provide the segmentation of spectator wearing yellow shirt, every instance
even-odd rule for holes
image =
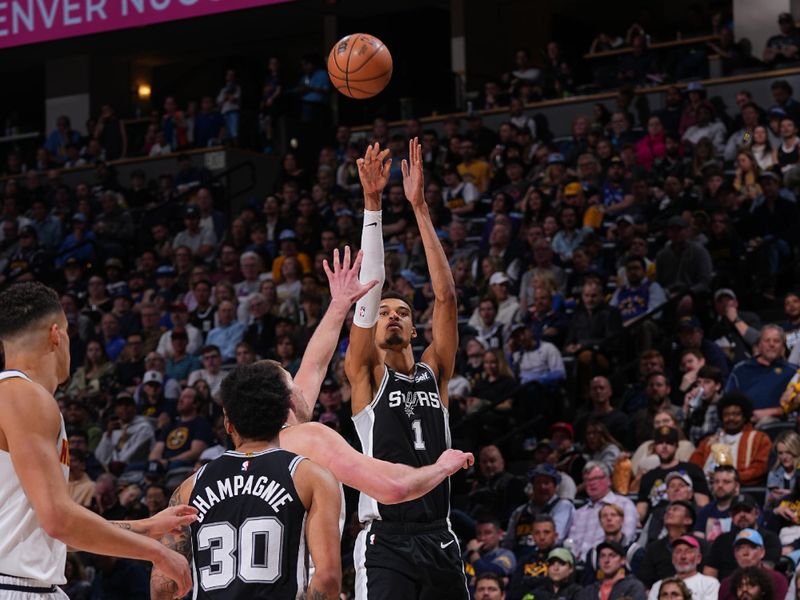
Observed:
[[[457,170],[465,182],[473,183],[481,193],[485,193],[488,189],[491,181],[492,173],[490,164],[486,161],[477,157],[474,143],[470,140],[464,139],[460,145],[460,154],[462,158],[462,162],[457,165]]]

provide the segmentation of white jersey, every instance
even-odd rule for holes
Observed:
[[[7,451],[0,450],[0,573],[17,578],[22,578],[48,585],[58,585],[66,583],[64,574],[66,559],[66,544],[49,536],[41,526],[15,472],[10,455]],[[59,436],[54,442],[54,449],[59,459],[63,475],[66,483],[69,475],[69,448],[62,416]],[[31,381],[24,373],[17,371],[0,371],[0,381],[13,378],[20,378]],[[4,400],[0,384],[0,403]]]

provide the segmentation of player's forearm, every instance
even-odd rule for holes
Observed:
[[[382,200],[380,192],[373,192],[371,193],[364,193],[364,206],[365,210],[376,211],[381,211],[381,200]]]
[[[422,240],[435,298],[440,301],[445,300],[456,302],[454,279],[446,256],[433,226],[427,204],[423,205],[414,209],[416,219]]]
[[[76,549],[96,554],[113,556],[137,560],[156,561],[165,550],[157,541],[139,533],[148,528],[140,522],[110,522],[90,511],[72,502],[65,502],[63,507],[50,516],[47,522],[43,522],[45,530],[53,537]]]
[[[414,468],[404,465],[387,462],[386,475],[393,483],[392,488],[389,492],[389,497],[382,503],[391,504],[405,502],[419,498],[423,496],[438,486],[449,474],[445,467],[437,463],[419,468]]]
[[[305,352],[298,372],[295,378],[295,383],[301,388],[308,402],[315,401],[320,385],[337,346],[342,326],[350,308],[350,304],[345,300],[334,299],[329,306],[311,338]]]

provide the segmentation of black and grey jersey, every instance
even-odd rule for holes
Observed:
[[[381,460],[408,465],[415,468],[433,464],[451,444],[448,411],[442,403],[435,374],[428,364],[417,362],[410,377],[386,366],[380,386],[372,402],[352,418],[354,422],[365,454]],[[384,505],[362,492],[359,503],[359,518],[363,522],[379,519],[389,522],[415,522],[424,523],[449,517],[450,480],[445,480],[429,493],[418,499],[394,505]]]
[[[279,448],[272,448],[256,453],[227,452],[198,471],[188,504],[199,509],[198,520],[191,525],[194,578],[194,599],[207,600],[260,599],[291,600],[302,597],[307,584],[308,558],[305,543],[306,510],[296,490],[293,477],[297,467],[304,458]]]

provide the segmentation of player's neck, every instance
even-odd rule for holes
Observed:
[[[396,351],[391,349],[386,350],[384,361],[390,368],[397,372],[405,374],[411,374],[415,363],[412,351],[410,345],[400,350]]]
[[[57,388],[59,384],[58,378],[55,367],[50,360],[43,358],[40,354],[22,353],[15,353],[6,355],[5,360],[5,370],[15,370],[21,372],[53,394]]]
[[[277,438],[272,440],[241,440],[236,446],[235,451],[242,453],[256,453],[271,448],[279,447],[278,440]]]

